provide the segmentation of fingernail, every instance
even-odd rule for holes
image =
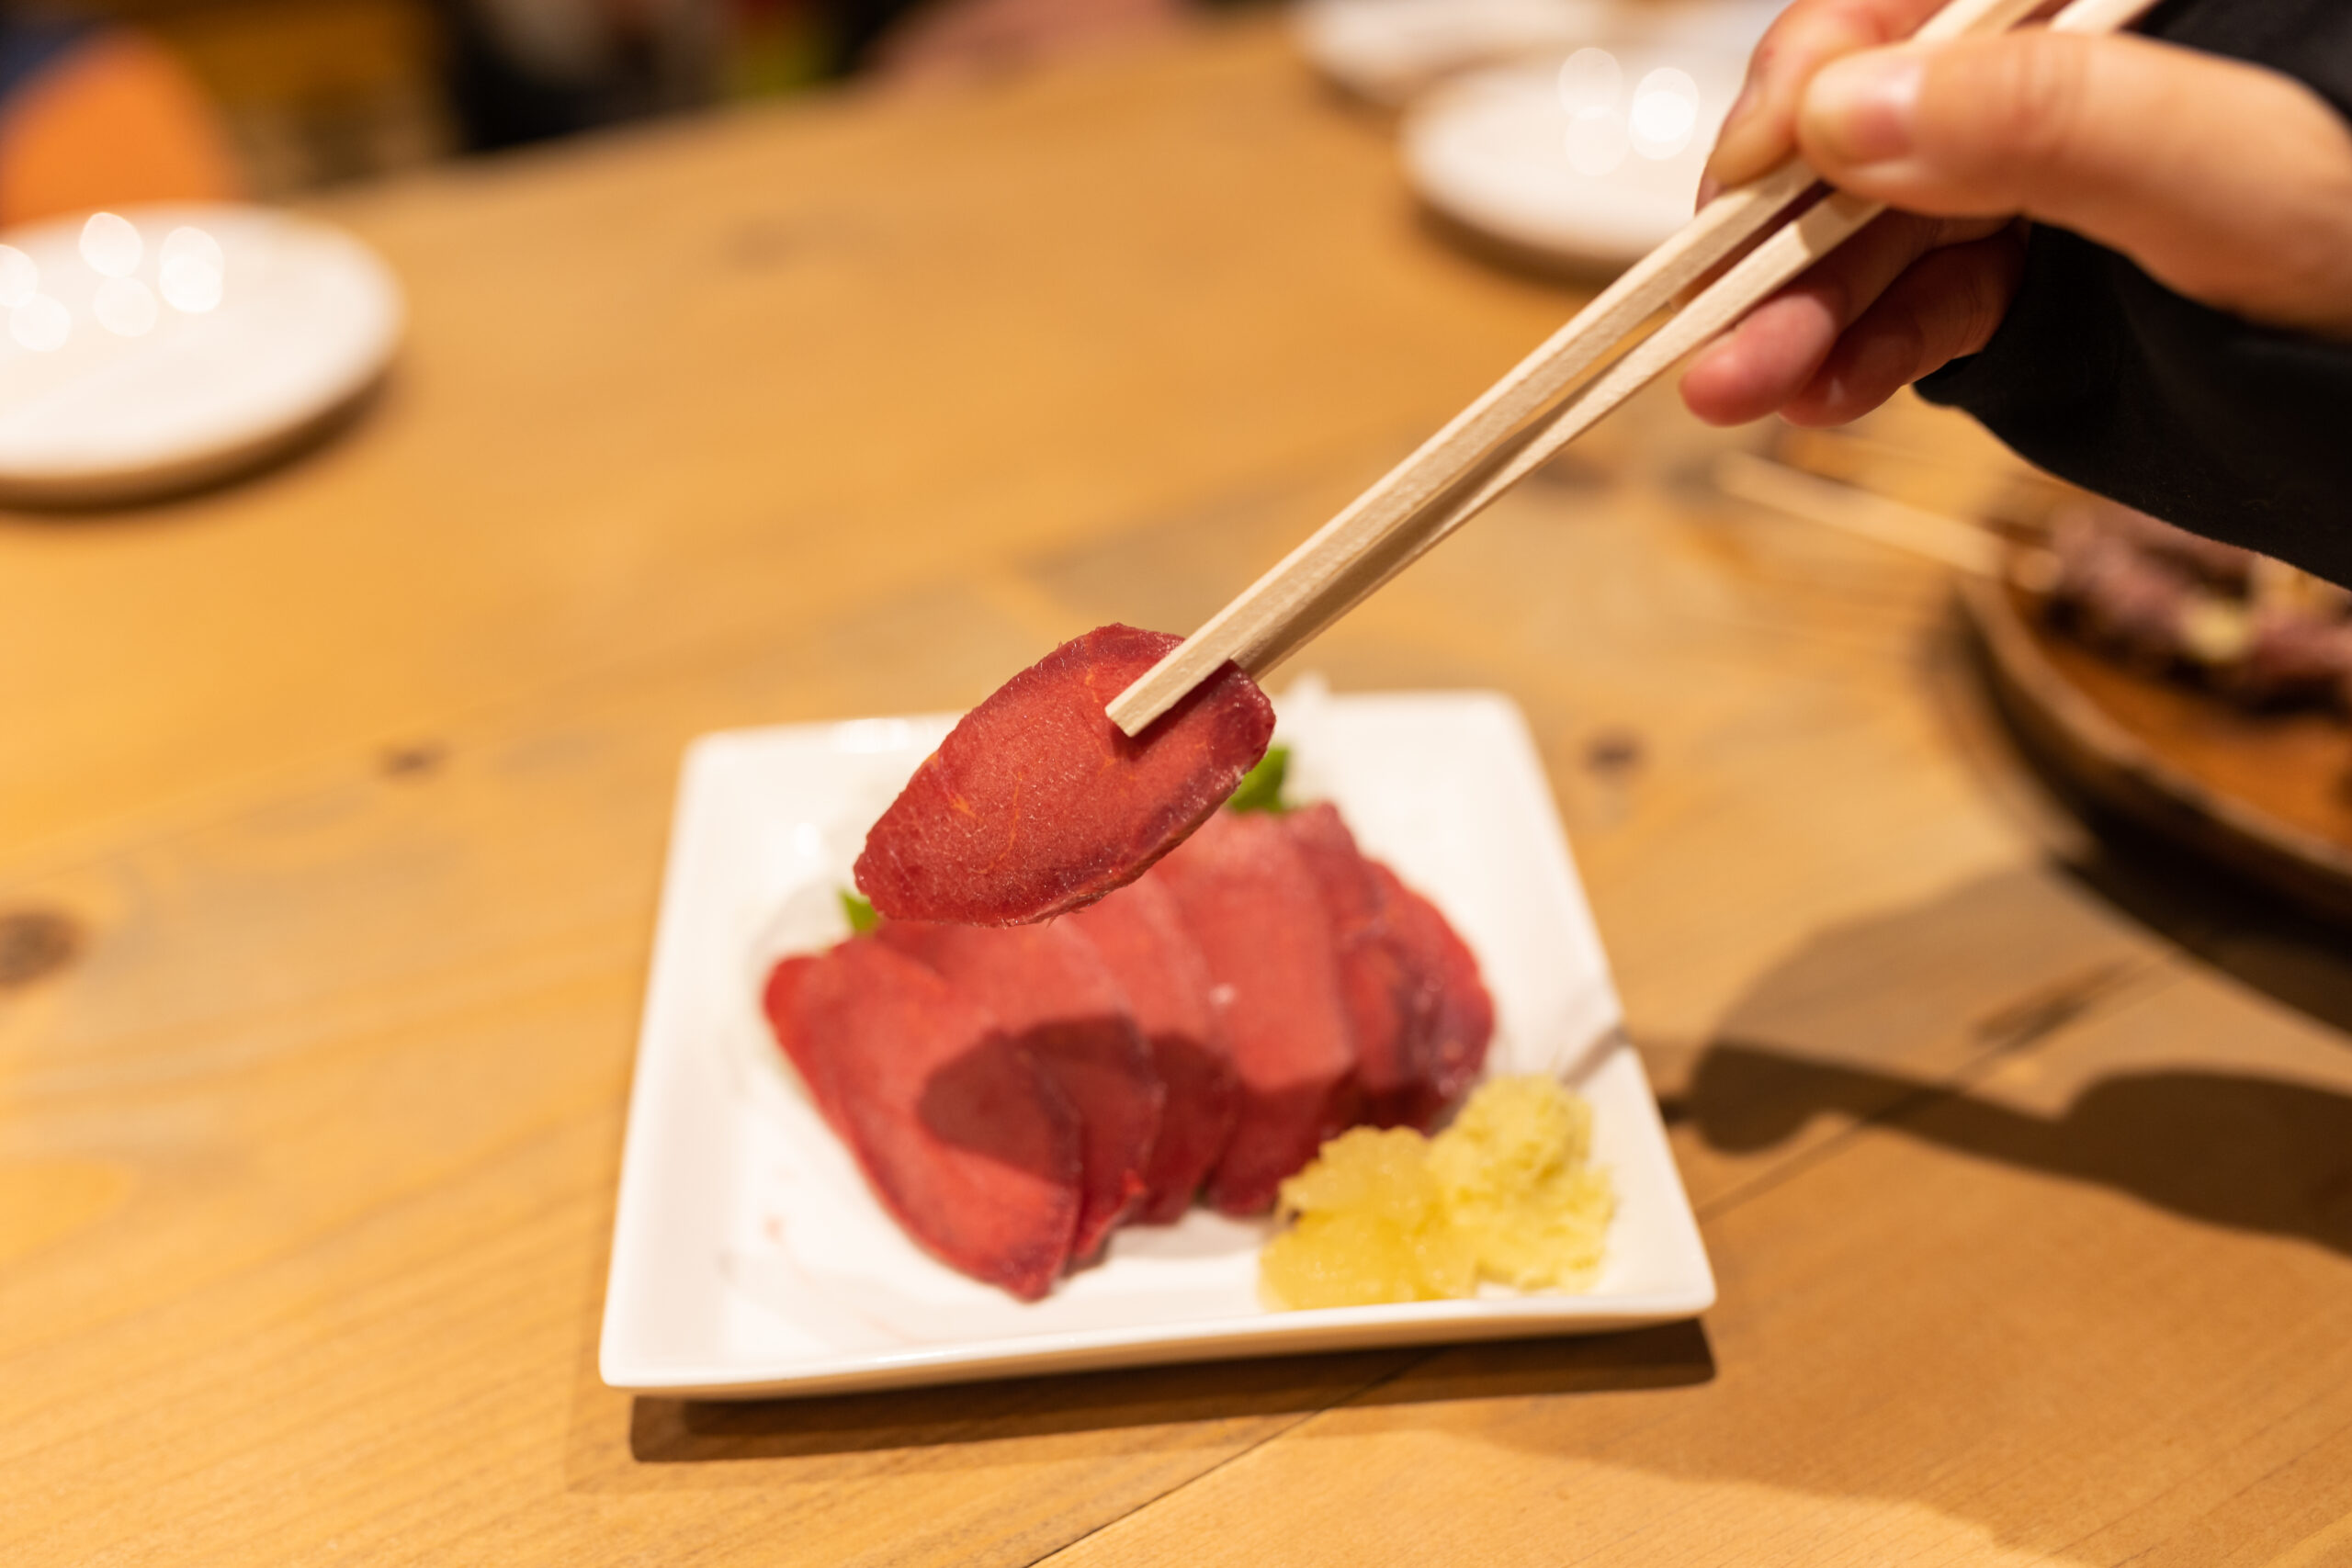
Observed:
[[[1719,128],[1718,138],[1735,132],[1754,111],[1761,96],[1761,85],[1751,71],[1733,102]]]
[[[1906,155],[1913,147],[1915,117],[1924,73],[1924,59],[1908,50],[1885,50],[1849,56],[1826,65],[1812,80],[1800,110],[1804,139],[1843,164],[1884,163]]]
[[[1703,209],[1724,189],[1724,181],[1715,171],[1728,144],[1736,152],[1737,133],[1744,120],[1751,115],[1761,96],[1760,85],[1751,77],[1743,87],[1718,130],[1696,197],[1696,209]]]
[[[1763,94],[1760,84],[1751,77],[1744,85],[1716,132],[1714,147],[1710,155],[1708,172],[1712,178],[1714,164],[1721,160],[1726,148],[1737,151],[1741,137],[1762,103]]]

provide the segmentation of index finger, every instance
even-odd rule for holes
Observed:
[[[1745,84],[1723,126],[1706,167],[1702,203],[1717,189],[1745,183],[1768,172],[1793,152],[1795,114],[1806,83],[1826,63],[1841,55],[1905,39],[1942,6],[1944,0],[1795,0],[1769,28],[1751,57]]]

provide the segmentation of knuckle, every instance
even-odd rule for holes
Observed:
[[[1928,357],[1934,366],[1983,348],[2006,315],[2014,286],[2014,273],[2022,257],[2007,236],[1995,236],[1936,253],[1934,275],[1926,280],[1927,290],[1940,302]]]
[[[1931,324],[1920,301],[1905,298],[1884,321],[1878,323],[1879,338],[1872,357],[1880,373],[1878,378],[1887,384],[1889,390],[1917,378],[1929,366],[1933,355]]]
[[[2066,163],[2082,138],[2087,58],[2067,39],[2041,37],[2004,41],[1996,46],[1971,51],[1962,62],[1953,96],[1969,130],[1960,152],[1967,163],[2023,172]]]
[[[2006,300],[1989,271],[1980,265],[1964,268],[1960,276],[1952,311],[1938,344],[1936,357],[1939,363],[1974,351],[1989,341],[2005,312]]]
[[[1750,54],[1740,91],[1724,122],[1709,161],[1709,172],[1733,183],[1753,176],[1787,151],[1793,140],[1797,102],[1814,73],[1840,56],[1893,42],[1904,36],[1934,6],[1933,0],[1792,0],[1765,31]]]
[[[1829,61],[1843,54],[1889,42],[1903,30],[1885,15],[1885,6],[1873,0],[1798,0],[1770,27],[1752,53],[1748,79],[1794,85]]]

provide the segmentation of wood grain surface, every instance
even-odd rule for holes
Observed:
[[[1106,619],[1193,626],[1566,318],[1578,298],[1450,250],[1411,211],[1382,124],[1336,106],[1262,20],[958,95],[844,99],[664,127],[352,194],[326,209],[383,249],[413,290],[414,334],[391,386],[354,428],[272,475],[138,513],[0,522],[0,1561],[12,1564],[268,1563],[2334,1564],[2352,1561],[2352,970],[2339,940],[2139,844],[2087,837],[2039,791],[1981,697],[1938,570],[1706,490],[1717,437],[1646,395],[1317,643],[1311,662],[1340,688],[1483,685],[1510,692],[1533,723],[1722,1281],[1704,1323],[1588,1340],[1222,1365],[744,1407],[626,1398],[593,1369],[630,1055],[679,750],[708,728],[964,705],[1056,640]],[[1983,440],[1914,404],[1871,427],[1959,484],[1996,471]]]

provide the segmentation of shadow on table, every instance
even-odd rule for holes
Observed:
[[[1958,1152],[2114,1189],[2189,1218],[2229,1227],[2306,1239],[2352,1257],[2352,1097],[2296,1083],[2217,1072],[2181,1070],[2116,1074],[2092,1082],[2059,1118],[2037,1116],[1895,1073],[1799,1058],[1745,1043],[1718,1043],[1702,1058],[1676,1112],[1713,1146],[1730,1152],[1752,1152],[1785,1141],[1818,1113],[1836,1113],[1877,1123]]]
[[[2097,835],[2087,852],[2056,862],[2057,870],[2117,909],[2229,976],[2336,1031],[2352,1033],[2352,937],[2344,927],[2304,913],[2204,859],[2128,821],[2093,811],[2086,818]]]
[[[2306,911],[2246,874],[2089,798],[2049,767],[1986,690],[1981,646],[1956,617],[1939,635],[1939,654],[1928,660],[1934,686],[1960,755],[1975,766],[1990,797],[2009,802],[2013,818],[2046,848],[2041,869],[2233,978],[2346,1035],[2352,1035],[2352,946],[2346,925]]]
[[[1324,1410],[1369,1399],[1389,1404],[1682,1387],[1710,1381],[1715,1367],[1704,1332],[1695,1321],[1606,1335],[1383,1352],[1218,1362],[808,1399],[750,1403],[638,1398],[632,1410],[628,1447],[637,1461],[654,1464],[808,1457],[1188,1426],[1199,1427],[1201,1442],[1229,1440],[1218,1432],[1229,1423],[1288,1416],[1302,1420]],[[1407,1384],[1396,1381],[1416,1368],[1423,1369]]]

